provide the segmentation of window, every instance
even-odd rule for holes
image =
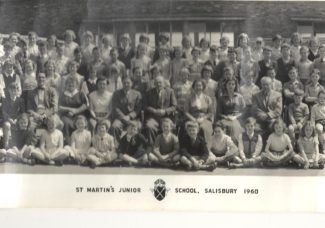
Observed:
[[[171,38],[171,43],[172,47],[177,46],[181,46],[182,44],[182,40],[183,36],[182,32],[173,32]]]
[[[220,46],[220,42],[221,34],[220,32],[211,32],[210,35],[211,45],[213,45]],[[225,32],[221,35],[224,37],[228,37],[229,39],[229,46],[234,46],[234,33],[230,32]]]
[[[220,42],[221,34],[218,32],[212,32],[210,33],[211,39],[210,37],[211,42],[211,46],[212,45],[220,46]]]

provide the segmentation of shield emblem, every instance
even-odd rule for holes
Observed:
[[[154,188],[150,190],[154,193],[154,197],[159,201],[162,201],[166,196],[169,189],[166,188],[166,184],[164,180],[160,179],[159,179],[154,182]]]
[[[166,194],[166,190],[165,186],[157,186],[159,187],[155,187],[154,190],[154,195],[156,199],[160,201],[164,199]]]

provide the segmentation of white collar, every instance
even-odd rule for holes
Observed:
[[[65,96],[72,97],[78,93],[78,90],[76,89],[75,88],[73,92],[70,92],[66,90],[65,89],[64,94]]]
[[[96,84],[97,80],[97,78],[93,79],[89,78],[88,81],[93,84]]]
[[[13,77],[14,75],[14,71],[10,74],[5,73],[3,74],[7,77]]]

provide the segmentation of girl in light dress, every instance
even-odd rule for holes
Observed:
[[[85,59],[86,63],[90,63],[92,60],[92,56],[93,48],[96,46],[93,44],[93,40],[94,38],[93,33],[89,31],[85,31],[82,36],[82,43],[81,47],[83,58]]]
[[[89,150],[91,146],[91,132],[87,130],[87,119],[82,115],[78,115],[75,120],[76,130],[72,133],[71,138],[71,143],[70,145],[65,147],[65,148],[69,153],[70,157],[74,159],[77,164],[82,165],[86,162]]]
[[[110,52],[113,47],[113,37],[110,35],[107,34],[102,37],[102,46],[101,44],[100,48],[101,57],[105,63],[111,62],[110,61]]]
[[[55,117],[51,116],[47,118],[46,122],[47,128],[41,135],[40,144],[39,148],[35,148],[35,149],[31,151],[30,156],[29,158],[34,159],[43,163],[51,165],[62,165],[64,160],[69,157],[69,152],[64,149],[63,146],[64,145],[62,132],[60,130],[56,129],[56,124]]]
[[[95,130],[96,132],[92,139],[92,146],[89,150],[87,157],[88,162],[90,163],[90,168],[94,168],[101,165],[108,164],[112,162],[118,158],[118,153],[117,155],[113,137],[107,133],[109,128],[110,128],[110,122],[107,120],[102,120],[97,123]]]
[[[311,168],[318,168],[323,169],[324,167],[325,159],[325,155],[319,153],[319,143],[317,135],[315,129],[315,127],[311,121],[307,121],[304,125],[301,132],[299,139],[298,138],[299,154],[294,155],[293,159],[297,164],[306,169]]]
[[[136,55],[131,61],[131,70],[130,72],[132,73],[134,68],[137,67],[143,68],[142,69],[144,74],[147,76],[149,71],[151,63],[151,58],[147,56],[147,50],[148,48],[146,44],[142,43],[140,43],[139,45],[138,43]]]
[[[64,36],[64,54],[68,59],[72,60],[74,56],[74,51],[79,45],[75,42],[76,36],[74,31],[72,30],[66,30],[63,36]]]
[[[36,76],[35,71],[35,63],[31,60],[30,59],[25,62],[24,73],[21,78],[22,88],[22,90],[23,92],[32,90],[36,88],[37,86]]]
[[[285,124],[282,119],[278,118],[280,119],[275,120],[272,126],[273,131],[268,138],[267,141],[265,148],[265,152],[261,153],[262,161],[265,165],[272,166],[279,166],[284,165],[292,158],[294,154],[292,144],[289,136],[285,133],[284,132],[285,128]]]

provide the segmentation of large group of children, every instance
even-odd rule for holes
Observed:
[[[93,167],[114,165],[149,166],[213,171],[217,167],[239,168],[250,167],[273,167],[286,166],[323,169],[325,161],[325,130],[325,48],[315,36],[303,43],[299,33],[293,33],[291,39],[287,41],[277,34],[273,37],[271,46],[265,45],[263,38],[257,37],[252,45],[247,34],[240,34],[236,46],[230,48],[228,37],[221,37],[219,46],[210,45],[209,39],[202,38],[198,46],[193,46],[190,36],[185,35],[180,46],[170,47],[168,34],[160,34],[156,47],[150,47],[148,34],[141,34],[138,46],[133,48],[129,33],[122,34],[117,42],[108,34],[102,36],[100,41],[95,43],[93,34],[89,31],[83,32],[78,45],[76,34],[68,29],[59,40],[54,34],[45,39],[40,39],[35,32],[30,32],[26,40],[17,33],[12,33],[0,44],[0,86],[1,108],[0,116],[1,130],[0,162],[19,162],[32,165],[39,164],[57,165],[74,164]]]

